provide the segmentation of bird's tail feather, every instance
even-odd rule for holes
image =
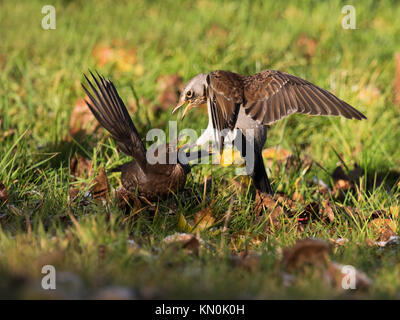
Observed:
[[[94,95],[82,84],[82,86],[90,100],[86,102],[93,114],[99,122],[106,130],[110,132],[120,150],[124,153],[133,157],[140,162],[145,162],[146,150],[144,146],[125,106],[116,89],[111,81],[106,79],[97,73],[97,77],[90,71],[89,71],[93,79],[92,83],[85,74],[84,76]]]

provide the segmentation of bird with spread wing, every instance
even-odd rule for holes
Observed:
[[[209,123],[207,128],[194,145],[202,145],[211,140],[217,143],[221,153],[225,140],[235,141],[240,138],[241,143],[235,143],[243,158],[247,159],[250,151],[254,161],[253,166],[246,166],[247,173],[251,176],[256,189],[262,193],[273,194],[273,190],[267,177],[262,156],[262,149],[266,140],[267,126],[272,124],[281,119],[295,113],[328,116],[342,116],[349,119],[367,119],[363,114],[330,92],[296,76],[284,72],[273,70],[265,70],[253,75],[245,76],[228,71],[217,70],[206,74],[199,74],[187,82],[180,96],[179,101],[173,112],[186,104],[182,119],[191,108],[207,104]]]

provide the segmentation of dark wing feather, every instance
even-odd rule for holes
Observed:
[[[273,123],[293,113],[300,113],[314,115],[322,115],[343,116],[350,119],[367,119],[363,114],[325,89],[320,88],[305,80],[300,78],[283,72],[272,70],[266,70],[254,75],[243,78],[244,94],[244,98],[246,102],[244,105],[246,113],[256,120],[266,125]],[[260,103],[265,111],[260,111]],[[258,111],[253,109],[258,107]]]
[[[126,108],[115,87],[112,82],[97,74],[98,78],[96,78],[90,71],[94,84],[84,75],[94,95],[82,84],[82,86],[91,101],[85,101],[96,118],[103,127],[110,132],[120,150],[127,155],[132,156],[141,164],[145,164],[146,160],[146,149],[140,138],[137,130],[132,121]]]
[[[207,77],[207,82],[208,86],[207,90],[208,102],[210,105],[212,122],[213,126],[219,132],[219,140],[218,138],[220,152],[222,152],[223,144],[223,138],[222,131],[225,129],[233,130],[235,126],[240,107],[243,103],[243,91],[242,76],[228,71],[213,71]]]

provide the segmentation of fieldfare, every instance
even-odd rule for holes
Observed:
[[[180,96],[179,101],[173,112],[187,103],[182,119],[190,108],[197,107],[207,103],[209,120],[208,127],[194,145],[202,145],[210,140],[218,144],[221,153],[225,141],[233,141],[245,159],[247,172],[251,177],[256,189],[263,193],[273,194],[273,190],[267,177],[262,156],[262,149],[266,140],[267,126],[294,113],[330,116],[342,116],[349,119],[367,119],[363,114],[328,91],[317,86],[303,79],[284,72],[272,70],[265,70],[253,75],[245,76],[233,72],[217,70],[207,74],[199,74],[190,80],[185,86]],[[249,154],[245,153],[250,150],[253,161],[253,166],[247,166],[247,161]]]
[[[123,187],[129,192],[142,196],[149,200],[154,200],[165,197],[171,193],[175,193],[183,188],[185,184],[187,175],[190,171],[190,167],[189,163],[181,163],[176,155],[176,151],[165,145],[166,159],[165,163],[159,163],[149,162],[146,156],[146,148],[141,140],[137,130],[131,119],[129,114],[113,83],[98,74],[96,78],[90,71],[93,82],[84,76],[92,91],[92,94],[82,83],[82,86],[90,100],[86,102],[91,111],[100,124],[111,134],[119,150],[129,156],[133,157],[132,161],[126,163],[119,167],[115,171],[121,171],[121,179]],[[169,158],[177,159],[176,163],[170,163]],[[205,153],[199,153],[195,156],[203,156]],[[153,153],[156,153],[164,148],[159,148]],[[194,160],[187,156],[186,161]]]

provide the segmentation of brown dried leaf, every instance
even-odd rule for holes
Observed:
[[[353,184],[348,180],[346,180],[340,179],[336,181],[332,191],[332,196],[342,201],[344,200],[347,192],[353,188]]]
[[[378,242],[379,241],[388,241],[392,236],[396,236],[395,230],[397,229],[396,223],[392,220],[388,219],[377,218],[372,220],[372,221],[368,223],[368,227],[369,227],[373,230],[377,237]]]
[[[70,117],[69,124],[69,133],[71,136],[82,135],[86,133],[94,133],[99,126],[92,113],[86,103],[84,99],[89,100],[87,96],[84,98],[78,99],[75,103]]]
[[[71,203],[75,202],[77,195],[78,197],[79,191],[79,190],[72,187],[70,187],[69,192],[69,202]]]
[[[198,212],[194,215],[194,224],[198,230],[204,230],[210,227],[215,223],[215,219],[213,216],[213,209],[214,199],[211,204],[207,207]]]
[[[296,205],[294,201],[285,195],[283,194],[276,193],[274,196],[274,199],[284,208],[290,210],[294,210],[296,209]]]
[[[297,45],[300,49],[305,57],[309,59],[312,58],[315,54],[317,48],[318,42],[317,40],[311,38],[304,34],[301,34],[298,39],[297,44]]]
[[[320,209],[320,213],[322,217],[327,217],[331,223],[332,222],[336,219],[335,218],[334,207],[332,203],[328,200],[325,200],[322,202],[323,208]]]
[[[348,279],[348,273],[343,271],[345,270],[344,267],[348,268],[353,266],[346,266],[333,261],[329,265],[324,274],[325,280],[332,286],[339,290],[345,290],[344,285],[350,285],[350,283],[347,283]],[[372,284],[372,282],[366,274],[360,271],[353,267],[355,272],[355,289],[360,290],[367,290]]]
[[[232,264],[236,267],[241,267],[248,271],[254,272],[258,270],[260,263],[260,256],[258,253],[252,252],[246,250],[232,256],[231,259]]]
[[[108,63],[113,61],[115,56],[115,52],[114,48],[105,45],[99,44],[94,47],[92,51],[92,57],[95,59],[98,66],[101,67]]]
[[[255,213],[260,217],[256,220],[258,222],[266,217],[261,214],[265,211],[269,222],[265,225],[268,229],[272,226],[275,228],[279,227],[281,220],[281,216],[286,214],[284,208],[280,206],[278,202],[273,199],[270,195],[264,194],[257,192],[255,202],[255,208],[254,206]]]
[[[0,132],[0,142],[1,142],[7,138],[7,137],[11,137],[15,134],[15,130],[14,129],[10,129],[8,130],[7,130]],[[1,122],[0,124],[1,126]]]
[[[207,36],[210,38],[223,38],[225,39],[228,35],[229,33],[227,29],[223,28],[219,25],[215,23],[213,23],[207,31]]]
[[[176,233],[174,234],[166,237],[163,241],[166,245],[171,246],[177,248],[181,248],[185,249],[188,253],[193,254],[197,254],[201,245],[202,245],[203,241],[203,240],[199,238],[192,234],[184,233]]]
[[[302,240],[298,240],[295,245],[291,248],[286,248],[283,252],[282,264],[284,269],[288,270],[301,269],[308,265],[317,266],[317,267],[326,266],[329,260],[329,255],[331,251],[330,244],[324,241],[316,239],[306,239]]]
[[[115,195],[118,205],[121,210],[125,210],[129,208],[131,204],[135,210],[136,210],[142,207],[141,201],[131,192],[127,190],[122,186],[116,190]]]
[[[0,180],[0,205],[1,205],[7,202],[8,200],[8,192],[6,187]]]
[[[86,158],[79,154],[78,153],[77,157],[72,157],[70,161],[70,169],[71,175],[75,176],[76,177],[87,177],[91,175],[92,171],[93,165],[92,161]]]
[[[333,239],[333,238],[329,240],[331,244],[335,245],[336,246],[342,246],[348,243],[349,241],[349,240],[345,238],[341,238]]]
[[[110,187],[108,179],[104,167],[101,167],[99,173],[94,180],[94,184],[91,189],[93,196],[94,199],[97,200],[105,201],[109,199],[110,195]]]
[[[275,160],[279,162],[279,161],[283,161],[287,159],[287,158],[291,156],[291,152],[288,150],[278,147],[272,147],[263,150],[262,153],[263,158]]]

